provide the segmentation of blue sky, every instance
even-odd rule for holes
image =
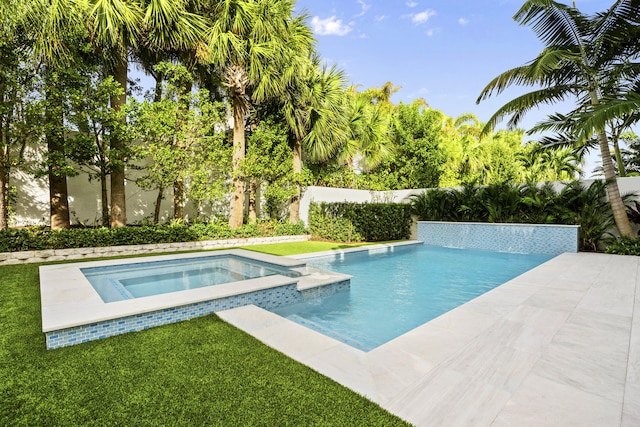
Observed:
[[[387,81],[403,87],[391,100],[409,102],[422,96],[430,106],[454,118],[465,112],[475,113],[481,121],[487,121],[496,110],[524,90],[508,90],[502,95],[476,105],[475,101],[482,89],[498,74],[533,59],[543,47],[529,27],[521,27],[511,19],[524,0],[297,0],[297,9],[309,14],[309,22],[318,41],[318,50],[327,63],[336,64],[345,71],[350,82],[363,87],[378,87]],[[586,13],[605,10],[614,0],[576,0],[577,8]],[[566,110],[550,107],[544,111],[532,111],[523,122],[524,129],[551,113]]]

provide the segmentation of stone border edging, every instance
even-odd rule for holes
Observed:
[[[220,240],[213,240],[156,244],[129,245],[115,246],[41,250],[10,252],[0,253],[0,266],[33,263],[50,262],[116,256],[169,252],[223,248],[260,244],[305,241],[310,239],[310,235],[295,235],[290,236],[240,238]]]

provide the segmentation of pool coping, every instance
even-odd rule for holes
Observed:
[[[183,291],[105,303],[82,273],[81,268],[99,267],[157,261],[234,255],[293,269],[305,269],[306,263],[298,259],[277,256],[241,249],[231,249],[212,252],[203,252],[93,261],[47,265],[40,266],[40,279],[42,330],[46,333],[129,316],[133,316],[165,309],[235,296],[291,284],[295,284],[299,290],[303,290],[350,279],[350,276],[337,273],[314,270],[300,277],[291,277],[275,275]]]
[[[564,253],[472,300],[367,353],[258,307],[246,306],[217,313],[220,318],[250,334],[269,346],[329,377],[415,425],[531,426],[546,425],[640,425],[640,257],[585,253]]]

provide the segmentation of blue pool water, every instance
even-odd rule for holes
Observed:
[[[180,291],[250,279],[278,274],[293,277],[299,276],[298,272],[282,267],[234,255],[215,256],[135,263],[101,267],[81,268],[82,272],[105,302],[110,302]]]
[[[274,312],[362,350],[368,351],[442,314],[551,259],[554,255],[500,253],[480,250],[457,249],[420,245],[395,247],[393,253],[370,254],[366,251],[306,260],[311,266],[352,275],[351,290],[279,308]]]

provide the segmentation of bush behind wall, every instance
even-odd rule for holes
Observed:
[[[309,228],[313,237],[316,238],[343,242],[404,240],[410,238],[411,222],[411,208],[408,204],[388,203],[354,203],[348,202],[326,203],[311,203],[309,213]]]

